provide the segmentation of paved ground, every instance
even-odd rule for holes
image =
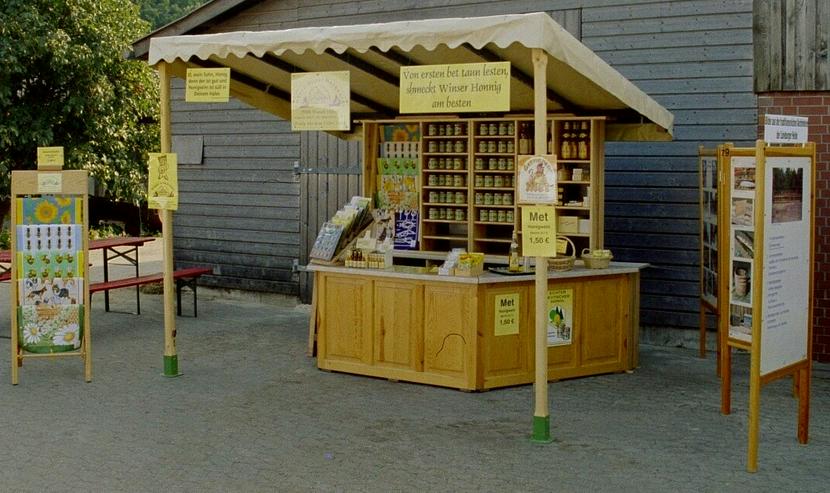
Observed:
[[[105,313],[99,298],[93,308],[93,383],[84,384],[81,360],[26,361],[18,387],[9,386],[9,340],[0,338],[0,485],[1,491],[716,491],[827,491],[830,478],[830,370],[822,366],[814,372],[810,445],[801,447],[795,439],[796,407],[788,380],[763,388],[760,469],[756,474],[745,473],[748,358],[737,356],[733,415],[719,414],[719,385],[714,373],[714,359],[698,360],[693,350],[641,347],[641,366],[636,372],[550,383],[554,444],[536,446],[528,441],[532,411],[531,386],[473,393],[319,371],[305,354],[308,313],[304,307],[201,296],[199,318],[178,317],[180,378],[161,377],[163,344],[160,296],[142,295],[142,315]],[[116,293],[114,308],[132,309],[132,290]],[[0,301],[0,319],[9,320],[5,288]]]

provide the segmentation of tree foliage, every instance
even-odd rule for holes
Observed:
[[[149,22],[153,30],[165,25],[184,16],[203,4],[207,3],[207,0],[137,0],[140,7],[141,17]]]
[[[139,18],[137,5],[121,0],[2,0],[0,6],[0,111],[0,195],[8,196],[11,170],[35,168],[37,146],[64,146],[66,168],[85,168],[101,183],[111,197],[132,201],[143,198],[147,152],[158,149],[158,84],[154,71],[143,62],[124,59],[133,41],[148,31],[147,23]]]

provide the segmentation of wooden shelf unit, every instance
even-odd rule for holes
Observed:
[[[529,117],[501,118],[455,118],[450,116],[364,122],[364,146],[366,163],[372,163],[377,155],[380,125],[391,123],[420,124],[420,198],[419,251],[440,251],[455,247],[506,257],[513,230],[521,230],[520,209],[516,204],[516,167],[522,151],[533,153],[533,120]],[[577,231],[559,233],[570,238],[577,250],[602,248],[604,243],[604,117],[557,116],[548,118],[548,152],[557,155],[557,167],[564,170],[558,185],[562,195],[561,203],[557,205],[557,216],[576,217]],[[376,180],[374,167],[365,167],[364,194],[374,194]],[[588,221],[587,229],[579,230],[579,220]],[[581,169],[582,177],[574,180],[574,169]],[[463,210],[463,220],[456,220],[457,209]],[[567,158],[563,157],[563,142],[568,146]],[[580,205],[567,205],[567,201],[580,201]],[[462,192],[463,201],[457,201],[455,195]],[[494,220],[490,220],[490,210],[495,212]],[[486,221],[481,215],[482,211],[487,211]],[[493,198],[497,193],[501,196],[499,201]],[[588,205],[584,205],[584,197],[588,197]],[[453,220],[447,217],[451,209]],[[444,219],[439,217],[443,207]],[[504,202],[506,193],[510,203]],[[443,191],[443,202],[438,195]],[[499,212],[505,212],[500,221]],[[487,194],[492,196],[488,204]],[[438,184],[443,176],[443,185]]]

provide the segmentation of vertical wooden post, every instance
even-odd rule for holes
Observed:
[[[172,211],[168,209],[161,209],[163,252],[163,295],[164,317],[164,376],[173,377],[179,376],[175,337],[176,337],[174,302],[173,257],[173,236]],[[160,82],[160,145],[162,154],[171,152],[171,101],[170,87],[171,79],[166,62],[161,62],[158,67]]]
[[[10,208],[11,212],[10,219],[10,225],[11,261],[11,276],[9,284],[10,290],[11,334],[11,384],[16,386],[19,382],[19,365],[22,361],[19,356],[18,323],[17,317],[18,295],[18,278],[16,256],[16,232],[17,216],[16,205],[17,199],[13,186],[10,201]]]
[[[547,314],[548,262],[546,257],[535,257],[535,380],[534,384],[535,404],[531,441],[542,443],[551,443],[547,371],[548,367],[547,348]],[[536,155],[546,155],[546,141],[547,91],[546,72],[547,56],[543,49],[533,48],[532,53],[534,72],[534,123],[535,127],[534,144]]]

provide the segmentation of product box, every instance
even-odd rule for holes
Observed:
[[[578,232],[582,234],[590,234],[591,230],[591,220],[589,219],[579,219],[578,224]]]
[[[559,216],[558,221],[558,233],[578,233],[578,222],[579,218],[576,216]]]

